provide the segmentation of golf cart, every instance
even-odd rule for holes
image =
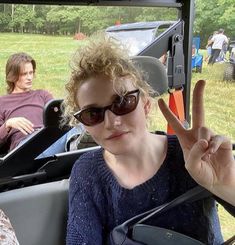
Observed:
[[[59,114],[54,113],[60,110],[59,104],[51,104],[45,115],[45,120],[48,120],[43,131],[38,134],[39,139],[31,138],[27,144],[30,148],[24,149],[24,144],[13,152],[14,160],[7,154],[0,163],[0,169],[1,179],[0,186],[2,193],[0,193],[0,206],[10,218],[20,243],[26,245],[37,245],[41,244],[50,245],[56,245],[65,244],[66,227],[68,207],[68,199],[69,173],[74,162],[85,152],[97,149],[98,146],[81,149],[76,151],[63,153],[39,161],[34,159],[38,152],[31,152],[36,141],[42,151],[47,146],[48,142],[52,143],[52,138],[56,139],[62,133],[68,129],[60,129],[57,121]],[[178,10],[179,20],[172,24],[169,28],[153,39],[145,46],[139,48],[135,55],[144,57],[147,56],[158,58],[168,52],[167,67],[167,84],[166,88],[173,93],[174,91],[181,92],[183,100],[183,106],[185,114],[183,120],[190,122],[190,116],[189,112],[190,106],[191,70],[192,48],[192,31],[194,11],[194,0],[188,0],[118,0],[114,1],[104,0],[84,0],[80,1],[76,0],[27,0],[20,2],[16,0],[0,0],[0,3],[25,4],[81,5],[110,6],[145,6],[174,8]],[[27,166],[26,171],[21,171],[21,168]]]
[[[39,154],[68,130],[59,128],[60,106],[58,101],[45,108],[45,112],[44,122],[45,128],[39,131],[24,144],[18,147],[8,154],[4,154],[0,159],[0,190],[4,191],[22,187],[30,186],[36,184],[49,182],[62,179],[68,176],[74,161],[80,153],[73,152],[55,155],[41,160],[35,159]],[[184,1],[180,2],[173,0],[167,2],[158,0],[153,2],[154,7],[164,7],[178,9],[181,18],[173,22],[154,22],[149,26],[145,28],[144,32],[148,31],[152,34],[145,47],[139,48],[135,55],[142,56],[147,56],[159,58],[168,52],[168,62],[167,67],[168,83],[167,87],[172,90],[180,90],[185,103],[180,106],[184,107],[185,114],[184,119],[190,121],[189,109],[191,73],[191,59],[191,42],[192,44],[191,34],[192,18],[190,17],[193,11],[193,2]],[[51,4],[78,5],[90,5],[91,1],[86,1],[78,2],[74,0],[70,1],[37,0],[20,3],[14,0],[8,1],[1,0],[0,3],[25,4]],[[113,2],[107,1],[95,1],[91,3],[98,6],[135,6],[140,7],[153,5],[145,1],[117,1]],[[113,27],[106,31],[110,33],[123,29],[122,25]],[[183,15],[182,12],[187,12],[187,15]],[[62,162],[66,170],[62,168]],[[144,26],[141,24],[136,24],[139,26]]]
[[[61,134],[55,113],[54,106],[59,110],[59,105],[52,105],[51,109],[47,110],[49,113],[45,116],[45,120],[50,119],[45,129],[37,135],[38,139],[31,139],[27,143],[27,148],[23,145],[15,151],[4,156],[0,163],[0,188],[2,192],[0,195],[0,206],[9,217],[16,232],[20,244],[29,245],[54,245],[65,244],[68,201],[68,182],[69,172],[76,159],[78,159],[84,152],[92,150],[90,148],[86,148],[71,152],[57,154],[40,163],[34,158],[38,152],[34,149],[40,146],[40,150],[44,150],[47,146],[46,144],[52,143],[53,135],[57,138]],[[0,3],[22,4],[77,5],[114,6],[144,6],[174,8],[179,11],[179,19],[164,32],[159,35],[146,46],[137,53],[138,56],[148,56],[159,58],[164,54],[169,52],[168,63],[168,88],[182,91],[184,99],[185,119],[190,121],[189,108],[191,80],[191,58],[193,14],[194,2],[186,0],[166,0],[143,1],[130,0],[110,1],[106,0],[96,1],[85,0],[81,1],[73,0],[68,1],[62,0],[26,0],[21,2],[14,0],[0,0]],[[35,142],[37,142],[37,146],[35,147]]]

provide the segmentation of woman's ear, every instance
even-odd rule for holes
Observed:
[[[151,106],[151,103],[149,99],[147,97],[144,102],[144,111],[146,116],[149,114]]]

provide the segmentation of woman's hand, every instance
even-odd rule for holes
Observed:
[[[164,116],[173,129],[178,138],[183,151],[185,162],[185,166],[189,173],[196,182],[204,187],[217,196],[234,205],[235,205],[235,162],[232,151],[232,145],[229,139],[224,136],[216,135],[209,129],[205,127],[203,97],[205,81],[199,80],[195,86],[193,93],[192,116],[192,129],[185,129],[181,123],[177,118],[170,110],[163,100],[159,98],[159,106]]]
[[[30,133],[34,132],[33,123],[27,119],[23,117],[14,117],[16,118],[11,118],[6,121],[5,124],[7,129],[13,128],[18,130],[22,132],[25,135],[32,134]]]

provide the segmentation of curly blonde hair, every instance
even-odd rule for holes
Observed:
[[[70,63],[72,71],[69,80],[65,86],[67,94],[62,106],[64,113],[62,124],[77,125],[72,115],[80,109],[77,98],[77,93],[81,85],[89,78],[99,75],[107,75],[113,84],[114,89],[118,94],[126,92],[125,83],[124,77],[130,77],[133,85],[141,91],[141,96],[148,96],[152,92],[152,88],[150,86],[144,79],[143,73],[135,67],[127,51],[120,42],[111,37],[106,36],[103,34],[96,34],[90,38],[85,46],[76,51]]]

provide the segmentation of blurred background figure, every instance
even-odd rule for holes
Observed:
[[[207,55],[205,59],[205,62],[208,62],[210,57],[211,57],[212,51],[212,43],[210,43],[211,40],[214,35],[218,34],[218,31],[214,31],[214,33],[213,34],[209,36],[206,47],[207,51]]]
[[[219,56],[221,51],[223,47],[223,45],[228,44],[228,40],[227,36],[224,35],[224,31],[223,29],[219,29],[218,34],[214,35],[212,38],[208,43],[208,45],[211,45],[212,43],[212,52],[210,57],[208,63],[209,64],[213,65],[216,61]]]

